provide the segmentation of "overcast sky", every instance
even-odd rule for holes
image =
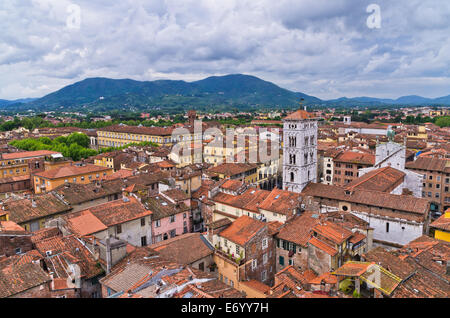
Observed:
[[[240,73],[254,75],[288,89],[302,92],[324,99],[363,96],[394,98],[404,95],[416,94],[429,97],[450,95],[450,0],[165,0],[0,0],[0,99],[11,99],[41,96],[88,77],[132,78],[137,80],[178,79],[190,81],[213,75]],[[379,29],[367,24],[368,17],[377,13],[365,11],[370,3],[380,7],[381,24]]]

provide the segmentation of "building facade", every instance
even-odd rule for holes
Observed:
[[[294,192],[301,192],[306,185],[310,182],[317,182],[317,147],[318,125],[317,120],[314,119],[313,115],[303,110],[299,110],[286,117],[283,121],[283,189]]]

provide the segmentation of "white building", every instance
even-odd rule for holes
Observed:
[[[404,188],[411,191],[414,196],[419,198],[422,197],[423,183],[423,175],[414,172],[409,170],[405,169],[406,155],[406,146],[392,141],[394,137],[394,132],[390,128],[388,131],[389,142],[377,145],[376,150],[376,158],[374,167],[364,168],[359,170],[359,176],[363,176],[367,173],[376,169],[383,168],[388,166],[401,171],[406,174],[404,178],[404,182],[391,192],[393,194],[402,194]]]
[[[318,123],[314,116],[305,110],[298,110],[283,119],[283,184],[283,189],[294,192],[301,192],[306,185],[310,182],[317,182],[317,149]]]

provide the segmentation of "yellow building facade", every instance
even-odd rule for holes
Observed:
[[[66,183],[86,184],[94,182],[97,180],[101,180],[112,174],[114,172],[112,168],[98,166],[91,164],[84,164],[80,166],[76,165],[69,165],[47,171],[36,173],[32,175],[33,185],[35,193],[43,193],[48,192]]]

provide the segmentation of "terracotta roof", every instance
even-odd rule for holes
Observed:
[[[294,112],[285,117],[284,120],[299,120],[312,119],[316,117],[311,113],[308,112],[304,110],[298,110]]]
[[[334,275],[341,276],[359,277],[366,272],[368,268],[372,263],[366,262],[348,262],[333,272]]]
[[[1,159],[6,160],[24,159],[27,158],[40,157],[49,156],[53,154],[61,154],[58,152],[46,150],[39,150],[37,151],[27,151],[23,152],[5,153],[2,154]]]
[[[232,224],[220,233],[220,236],[225,238],[241,246],[243,246],[249,241],[253,238],[253,236],[263,229],[266,225],[265,223],[244,215],[235,220]]]
[[[61,213],[66,212],[72,209],[69,205],[67,205],[57,198],[50,193],[42,195],[36,196],[31,200],[29,199],[24,199],[13,201],[9,201],[4,204],[5,210],[8,214],[10,220],[20,224],[29,221],[42,218]],[[33,199],[35,203],[34,207],[32,201]]]
[[[45,239],[57,236],[61,236],[62,234],[58,227],[53,227],[49,228],[44,228],[39,230],[32,233],[33,234],[31,239],[34,244],[35,244],[40,241]]]
[[[30,289],[47,283],[51,281],[51,279],[49,275],[43,271],[39,264],[30,263],[18,264],[13,264],[13,258],[9,258],[4,261],[0,261],[0,298],[10,297]]]
[[[72,205],[76,205],[98,199],[104,198],[108,196],[113,194],[117,194],[122,192],[120,188],[114,187],[109,187],[110,183],[101,183],[97,186],[95,183],[81,184],[72,183],[68,183],[60,186],[50,192],[53,193],[57,196],[61,198],[65,201]]]
[[[180,189],[175,189],[177,188],[173,189],[172,189],[164,191],[163,194],[169,197],[175,201],[181,201],[188,200],[189,198],[189,197],[185,192]]]
[[[243,182],[240,180],[230,179],[225,182],[225,183],[221,185],[222,188],[227,190],[234,191],[234,192],[239,190],[243,185]]]
[[[160,297],[167,291],[177,288],[178,292],[171,297],[177,298],[231,298],[243,298],[244,294],[231,287],[226,285],[218,280],[214,275],[171,261],[162,256],[156,251],[149,247],[138,248],[114,266],[110,274],[100,280],[101,284],[110,288],[114,291],[120,293],[124,293],[125,297],[136,297],[153,298]],[[196,283],[194,279],[205,279],[200,283]],[[158,284],[163,280],[165,284]],[[178,288],[184,284],[185,288]]]
[[[334,158],[334,161],[337,162],[352,163],[356,164],[373,165],[375,164],[375,155],[366,153],[362,153],[350,151],[344,151]]]
[[[57,278],[67,278],[69,273],[65,272],[70,264],[77,264],[80,268],[82,278],[88,279],[100,275],[103,271],[103,269],[97,265],[98,263],[93,255],[82,242],[73,235],[67,236],[57,236],[46,239],[36,243],[36,248],[45,258],[46,264],[50,271],[52,271]],[[51,251],[51,255],[47,256],[47,251]]]
[[[275,187],[260,205],[259,204],[259,209],[267,210],[268,211],[283,215],[290,216],[295,213],[295,209],[299,207],[301,203],[302,198],[301,194],[279,189]]]
[[[67,220],[72,220],[70,223],[74,230],[78,230],[82,232],[99,231],[108,227],[138,219],[152,214],[152,212],[148,210],[134,197],[126,197],[127,201],[123,199],[116,200],[92,207],[82,211],[73,213],[67,216]],[[89,228],[85,228],[90,223]],[[94,220],[98,218],[98,222]]]
[[[357,244],[358,243],[366,238],[366,235],[365,235],[360,232],[356,232],[356,234],[355,232],[351,238],[350,238],[349,242],[353,244]]]
[[[446,172],[450,172],[450,160],[448,159],[442,159],[431,157],[418,157],[415,161],[406,163],[406,168],[411,169],[422,170],[435,171]]]
[[[217,193],[212,199],[214,202],[218,202],[224,204],[257,213],[259,213],[259,208],[261,204],[270,193],[269,191],[259,189],[251,187],[246,190],[245,192],[239,195],[234,195],[228,194],[221,192]]]
[[[309,241],[309,243],[313,245],[326,253],[332,256],[336,255],[338,252],[335,248],[324,242],[314,237],[312,237]]]
[[[105,180],[110,180],[127,178],[132,176],[133,175],[133,171],[131,170],[125,169],[121,169],[116,172],[110,175],[107,175],[105,178]]]
[[[316,183],[309,183],[303,190],[302,194],[319,198],[325,198],[338,201],[342,201],[361,204],[394,210],[400,212],[392,212],[376,209],[371,209],[371,213],[383,215],[388,215],[420,222],[424,221],[429,210],[429,203],[426,199],[409,196],[391,194],[375,191],[362,190],[360,189],[356,191],[349,191],[340,187]]]
[[[250,170],[255,169],[258,167],[256,164],[244,163],[223,163],[219,165],[218,166],[209,168],[207,171],[211,173],[222,174],[226,176],[232,176],[246,172]]]
[[[448,210],[436,220],[430,224],[430,227],[448,232],[450,232],[450,210]]]
[[[91,164],[85,164],[82,166],[72,165],[68,166],[64,166],[41,172],[34,173],[35,176],[50,179],[67,178],[72,176],[76,176],[89,173],[102,172],[112,170],[112,168],[104,167]]]
[[[233,222],[228,218],[223,218],[216,221],[212,222],[208,224],[207,223],[208,228],[212,229],[212,230],[227,226]]]
[[[305,212],[300,216],[296,216],[290,220],[281,228],[276,236],[277,238],[292,242],[301,246],[306,247],[308,242],[312,236],[312,230],[313,226],[319,222],[319,215],[312,212]]]
[[[353,234],[352,232],[339,225],[335,224],[332,222],[322,222],[317,224],[311,229],[315,232],[339,245],[352,236]]]
[[[174,129],[171,127],[140,127],[136,126],[118,125],[114,125],[110,126],[99,129],[100,131],[113,132],[125,133],[136,134],[146,135],[163,136],[170,136],[172,133]]]
[[[25,229],[16,223],[12,221],[0,221],[0,233],[19,233],[23,234],[26,233]]]
[[[182,202],[174,204],[170,201],[161,195],[151,195],[153,196],[145,197],[142,201],[146,207],[152,211],[152,222],[158,220],[165,218],[182,213],[190,211],[190,208]]]
[[[109,228],[105,225],[95,216],[88,210],[86,210],[79,213],[74,213],[66,216],[67,225],[72,234],[76,234],[82,236],[88,235],[100,232],[108,229]]]
[[[360,189],[385,192],[390,192],[403,181],[406,174],[401,171],[388,166],[383,168],[373,170],[369,172],[354,180],[346,186],[346,189],[352,189],[350,190]]]
[[[321,275],[309,281],[310,284],[319,285],[323,283],[330,284],[337,284],[337,277],[328,272],[326,272]]]
[[[200,260],[213,254],[214,248],[204,239],[200,233],[190,233],[179,236],[151,245],[151,248],[158,252],[161,256],[178,263],[188,265]]]
[[[395,275],[399,277],[404,280],[410,276],[415,271],[414,267],[388,251],[384,248],[379,246],[374,248],[368,252],[363,255],[364,260],[368,262],[374,262],[379,265],[391,272]]]
[[[250,288],[258,291],[262,293],[268,293],[270,290],[270,286],[266,285],[263,283],[259,281],[255,280],[248,280],[250,281],[244,281],[239,283],[242,285],[244,285]]]

